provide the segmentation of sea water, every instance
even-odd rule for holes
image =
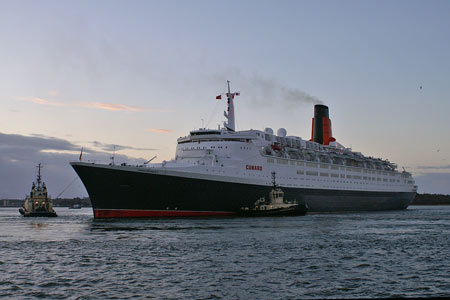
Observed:
[[[90,208],[77,209],[56,208],[59,218],[22,218],[16,208],[0,208],[0,296],[10,299],[190,299],[290,299],[323,298],[413,297],[450,296],[450,206],[413,206],[403,211],[329,214],[313,214],[297,217],[170,219],[121,220],[94,220]]]

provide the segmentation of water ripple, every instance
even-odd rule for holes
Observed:
[[[0,267],[2,271],[0,294],[9,299],[186,299],[272,299],[339,298],[416,297],[439,297],[450,296],[450,261],[447,250],[450,245],[450,207],[413,207],[405,211],[392,212],[312,215],[301,217],[244,219],[240,218],[178,220],[117,220],[95,221],[89,209],[76,210],[58,209],[60,217],[53,219],[27,219],[17,216],[16,209],[0,209]]]

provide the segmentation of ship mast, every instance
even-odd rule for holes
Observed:
[[[224,126],[230,131],[235,131],[235,121],[234,104],[233,100],[234,100],[235,95],[239,95],[239,93],[231,93],[230,88],[230,82],[231,81],[227,80],[228,88],[227,98],[227,102],[228,106],[227,111],[224,111],[224,115],[227,119],[228,120],[224,122]]]
[[[39,163],[37,167],[38,167],[38,171],[37,182],[38,189],[40,189],[41,185],[41,163]]]
[[[273,188],[277,188],[276,179],[276,173],[274,170],[272,173],[271,171],[272,178],[272,182]]]

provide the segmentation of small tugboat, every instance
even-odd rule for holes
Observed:
[[[52,200],[48,195],[47,188],[44,182],[41,182],[41,163],[36,167],[38,167],[38,174],[36,183],[33,182],[31,191],[29,197],[27,194],[25,201],[24,206],[19,209],[19,212],[25,217],[57,217],[56,213],[52,207]]]
[[[254,203],[253,207],[243,207],[239,210],[239,214],[243,216],[296,216],[305,215],[308,210],[307,204],[300,204],[295,201],[290,201],[284,200],[284,193],[277,185],[275,181],[276,172],[272,172],[272,179],[273,187],[270,193],[270,199],[268,202],[263,196]]]

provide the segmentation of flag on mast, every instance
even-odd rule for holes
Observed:
[[[218,100],[221,100],[222,99],[222,95],[220,95],[216,96],[217,101]]]
[[[83,150],[83,147],[82,146],[81,151],[79,158],[80,163],[82,159]]]

